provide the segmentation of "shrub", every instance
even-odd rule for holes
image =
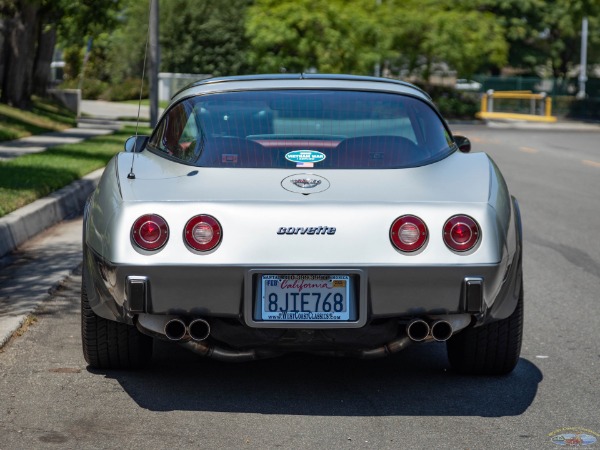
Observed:
[[[99,99],[102,93],[108,89],[108,83],[98,80],[89,78],[85,78],[83,82],[82,89],[82,99],[91,100],[95,100]],[[63,82],[58,88],[65,89],[79,89],[79,80],[69,80]]]
[[[431,97],[433,101],[437,106],[443,116],[447,119],[457,119],[470,120],[475,119],[475,114],[480,110],[480,94],[475,92],[458,91],[452,87],[432,85],[420,85]]]
[[[130,78],[122,81],[121,83],[109,85],[107,89],[98,97],[103,100],[112,101],[138,100],[140,96],[141,79]],[[148,83],[144,82],[142,98],[148,98],[149,92]]]
[[[590,99],[575,100],[570,103],[566,117],[576,119],[596,121],[600,121],[600,98],[588,98]]]

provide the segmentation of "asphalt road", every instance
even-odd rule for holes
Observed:
[[[472,137],[474,151],[487,151],[502,169],[512,193],[520,200],[524,223],[525,329],[522,357],[515,371],[507,377],[465,377],[449,372],[443,343],[414,346],[388,359],[369,361],[294,356],[245,364],[227,364],[197,359],[192,353],[158,342],[151,367],[143,372],[89,371],[82,357],[79,330],[79,273],[72,275],[37,314],[37,321],[0,351],[0,449],[41,448],[347,448],[456,449],[557,448],[550,436],[574,430],[596,436],[598,441],[587,448],[600,448],[600,237],[600,132],[546,132],[464,126],[454,126],[454,131]],[[26,260],[16,263],[26,269]]]

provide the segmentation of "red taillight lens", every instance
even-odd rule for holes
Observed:
[[[464,252],[472,249],[479,241],[481,233],[479,226],[472,218],[464,215],[458,215],[450,218],[444,225],[444,241],[449,248],[455,251]]]
[[[220,243],[222,236],[222,230],[220,224],[214,217],[207,215],[198,215],[189,220],[185,227],[184,234],[185,242],[194,250],[205,252],[213,249]]]
[[[131,234],[132,239],[137,246],[145,250],[152,251],[158,250],[164,246],[168,240],[169,236],[169,229],[167,223],[161,216],[154,214],[142,215],[137,219],[132,227]]]
[[[428,236],[428,231],[424,222],[418,217],[410,215],[398,217],[393,223],[390,230],[390,237],[394,246],[401,251],[406,252],[413,252],[420,249],[426,243]]]

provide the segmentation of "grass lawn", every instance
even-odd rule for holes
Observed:
[[[135,127],[126,127],[111,135],[105,136],[99,136],[79,143],[53,147],[43,152],[34,154],[24,155],[8,161],[0,161],[0,217],[23,206],[49,194],[58,189],[105,165],[116,153],[123,150],[124,141],[130,136],[135,134]],[[150,134],[150,129],[144,128],[138,130],[138,134]]]
[[[33,98],[33,109],[26,111],[14,108],[4,104],[0,104],[0,141],[12,140],[37,134],[66,129],[76,126],[76,119],[74,113],[63,107],[44,99]]]

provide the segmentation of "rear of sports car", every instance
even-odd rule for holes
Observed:
[[[416,342],[447,341],[450,364],[463,373],[501,374],[510,372],[518,361],[522,326],[522,280],[519,213],[497,168],[485,154],[459,153],[450,133],[424,93],[408,86],[357,79],[326,80],[285,78],[276,80],[226,80],[198,85],[177,97],[148,141],[142,140],[142,151],[120,153],[110,163],[85,212],[82,308],[84,355],[94,367],[140,367],[150,360],[152,337],[176,342],[202,355],[229,361],[243,361],[300,351],[326,355],[371,358],[392,354]]]

